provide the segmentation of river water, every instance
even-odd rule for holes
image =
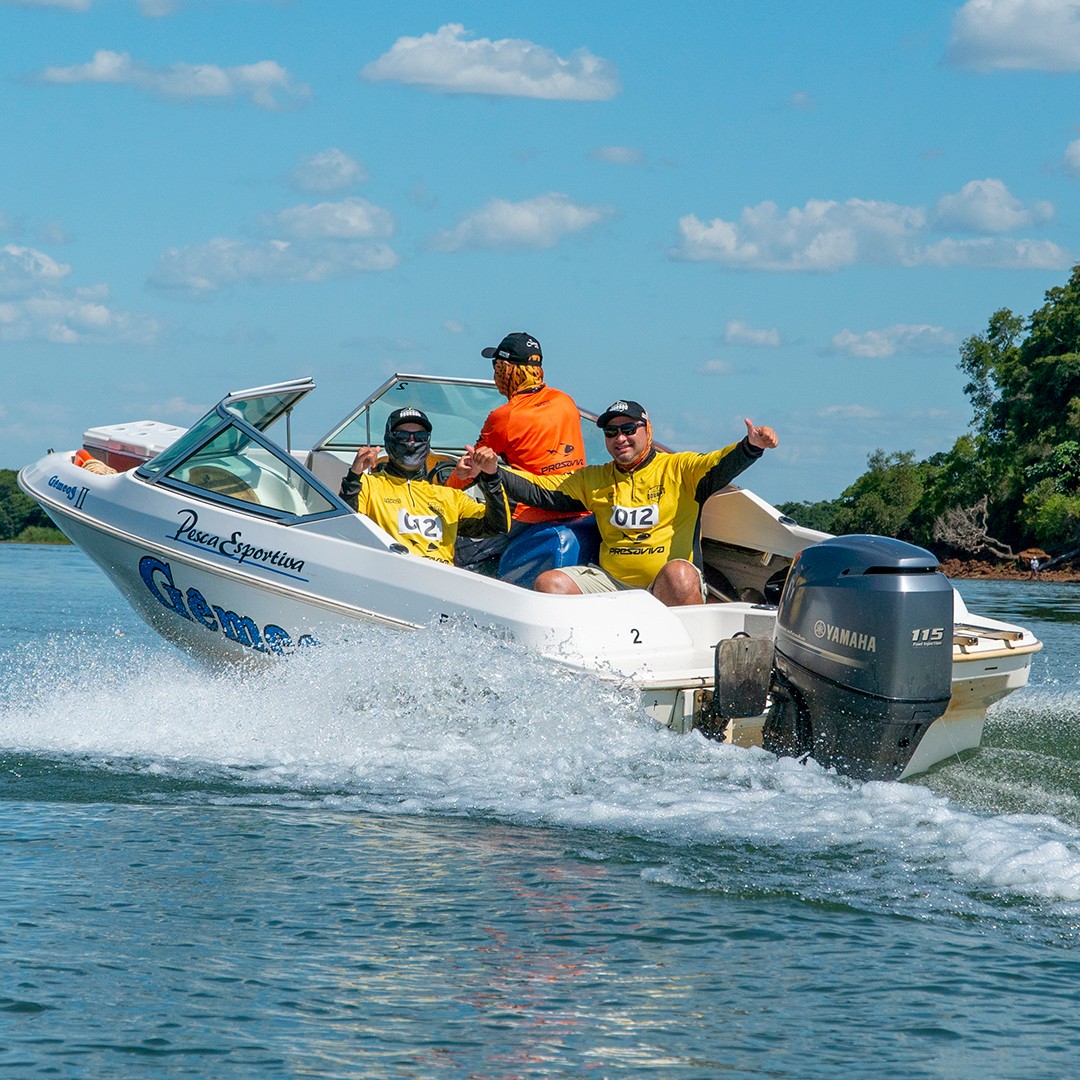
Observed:
[[[630,695],[557,670],[509,644],[452,624],[405,636],[373,630],[347,648],[325,647],[259,673],[199,668],[140,624],[100,572],[75,548],[0,545],[0,1075],[86,1077],[824,1077],[1061,1077],[1075,1074],[1080,1055],[1080,586],[1035,582],[958,582],[970,608],[1030,625],[1046,643],[1027,688],[994,707],[981,750],[913,782],[860,784],[807,765],[652,729]]]

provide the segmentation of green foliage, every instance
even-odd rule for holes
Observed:
[[[835,531],[841,533],[871,533],[917,541],[911,519],[924,493],[932,468],[927,462],[916,462],[913,450],[887,454],[879,448],[868,456],[868,470],[841,494],[834,519]]]
[[[18,487],[15,470],[0,469],[0,541],[7,541],[19,539],[27,528],[39,527],[50,530],[60,537],[62,536],[38,504],[23,493]]]
[[[837,501],[820,501],[815,503],[805,502],[790,502],[779,504],[777,508],[780,512],[796,521],[800,526],[830,533],[836,532],[833,527],[837,506]]]
[[[964,389],[974,409],[973,427],[992,439],[1003,434],[1000,424],[1000,408],[1003,389],[1009,381],[1008,374],[1014,370],[1019,360],[1019,350],[1016,343],[1023,329],[1023,322],[1008,309],[1000,309],[992,315],[986,335],[972,335],[962,344],[959,368],[970,378]]]
[[[1069,495],[1056,490],[1053,479],[1045,479],[1026,495],[1024,501],[1027,523],[1033,535],[1038,539],[1039,545],[1047,549],[1071,547],[1075,545],[1075,539],[1080,533],[1080,495]]]
[[[1062,449],[1080,441],[1080,265],[1074,269],[1067,284],[1047,291],[1044,304],[1025,323],[1006,309],[995,313],[985,335],[974,335],[962,344],[960,367],[970,378],[965,388],[974,408],[973,425],[979,439],[983,467],[996,484],[989,492],[1003,525],[1018,533],[1024,531],[1019,521],[1025,517],[1025,497],[1032,485],[1057,472],[1060,494],[1076,491],[1080,475],[1075,463],[1075,452]]]
[[[16,471],[7,469],[0,469],[0,541],[12,541],[26,543],[68,543],[67,539],[54,525],[37,503],[26,495],[18,488]]]
[[[916,509],[912,513],[911,532],[920,538],[917,542],[928,543],[933,534],[934,522],[952,508],[974,506],[986,495],[995,506],[999,505],[1004,488],[996,459],[986,452],[984,439],[966,433],[958,438],[950,451],[934,455],[926,462],[925,487]],[[991,532],[1000,531],[1000,523],[993,509],[990,514]]]
[[[35,526],[24,528],[19,535],[14,538],[14,542],[28,544],[65,544],[70,542],[60,530],[52,526]]]
[[[1036,485],[1048,480],[1052,486],[1047,490],[1063,493],[1080,489],[1080,444],[1072,440],[1067,440],[1054,447],[1042,458],[1025,469],[1025,479],[1031,484]]]

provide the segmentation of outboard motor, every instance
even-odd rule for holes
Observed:
[[[771,701],[763,732],[765,748],[783,755],[810,755],[818,762],[859,779],[895,779],[901,774],[929,726],[945,712],[951,695],[953,619],[953,590],[933,555],[922,548],[881,536],[856,535],[833,538],[803,550],[792,565],[778,606]]]

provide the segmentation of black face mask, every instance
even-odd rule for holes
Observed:
[[[384,445],[389,458],[402,469],[408,471],[417,471],[425,465],[429,453],[430,443],[430,434],[425,431],[414,432],[410,431],[390,431],[385,434]]]

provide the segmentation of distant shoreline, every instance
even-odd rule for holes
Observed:
[[[1022,569],[1013,563],[999,563],[977,560],[946,559],[941,561],[941,569],[950,579],[983,580],[1011,580],[1048,581],[1056,583],[1080,583],[1080,571],[1073,567],[1067,567],[1040,572],[1032,579],[1029,570]]]

